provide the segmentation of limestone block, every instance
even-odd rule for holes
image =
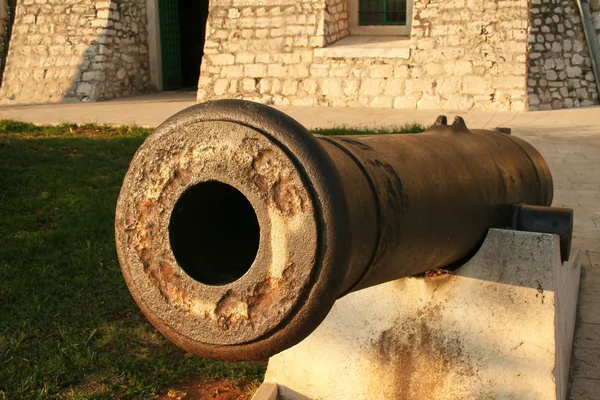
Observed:
[[[270,93],[271,89],[271,81],[268,79],[261,79],[259,82],[259,91],[261,94],[265,94]]]
[[[36,81],[42,80],[44,78],[45,74],[45,70],[41,69],[37,69],[33,71],[33,79]]]
[[[101,80],[104,78],[104,74],[100,71],[89,71],[84,73],[83,72],[82,79],[84,81],[92,81]]]
[[[255,79],[250,78],[246,78],[242,80],[242,84],[244,92],[253,92],[257,91],[257,84]]]
[[[383,79],[378,79],[366,78],[361,80],[360,90],[360,94],[368,96],[373,97],[377,96],[383,92],[383,83],[384,83]]]
[[[290,76],[291,76],[295,78],[304,78],[309,76],[310,72],[308,66],[304,64],[298,64],[290,66],[289,71]]]
[[[310,75],[313,77],[327,77],[328,75],[329,65],[327,64],[312,64],[310,68]]]
[[[250,64],[254,63],[256,56],[254,53],[248,52],[240,52],[235,55],[235,63],[238,64]]]
[[[437,95],[424,94],[422,98],[417,102],[417,108],[422,109],[438,109],[440,108],[441,100],[439,96]]]
[[[213,55],[209,55],[207,58],[212,65],[218,66],[233,65],[235,62],[235,56],[232,54],[215,54]]]
[[[487,80],[481,77],[473,76],[469,76],[464,78],[463,83],[463,92],[467,94],[480,94],[484,93],[489,90],[489,86]]]
[[[457,110],[467,110],[472,108],[474,104],[474,100],[472,96],[462,95],[457,92],[454,94],[449,96],[446,102],[444,103],[442,108],[446,109]]]
[[[532,399],[566,399],[580,271],[579,254],[573,251],[571,262],[561,264],[558,237],[546,234],[497,230],[490,230],[483,245],[470,261],[454,273],[426,278],[405,278],[352,293],[337,301],[324,322],[303,342],[270,359],[265,381],[279,384],[279,399],[365,399]]]
[[[575,90],[579,98],[581,99],[585,99],[588,97],[588,93],[586,89],[584,88],[580,88]]]
[[[288,74],[288,67],[280,64],[272,64],[268,65],[268,76],[271,77],[286,77]]]
[[[561,53],[563,50],[561,43],[560,43],[556,41],[552,43],[552,47],[551,48],[553,52],[557,53]]]
[[[391,79],[387,81],[386,85],[385,94],[389,96],[396,97],[400,95],[404,92],[404,87],[405,83],[403,80],[395,79]]]
[[[272,97],[274,98],[273,99],[276,104],[289,105],[290,103],[289,99],[288,98],[277,95],[276,95]]]
[[[527,106],[525,102],[520,100],[519,101],[515,101],[511,102],[511,111],[521,112],[523,111],[527,111]]]
[[[218,95],[222,95],[226,93],[229,84],[229,80],[227,79],[218,79],[215,81],[214,90],[214,94]]]
[[[99,19],[108,19],[110,14],[110,10],[106,9],[101,9],[103,10],[98,10],[97,14],[96,14]]]
[[[275,28],[270,30],[270,36],[274,38],[279,37],[285,36],[286,30],[287,29],[283,27],[281,28]]]
[[[331,98],[343,96],[342,81],[341,79],[328,78],[323,80],[321,84],[321,92],[324,96],[333,97]]]
[[[252,29],[242,29],[239,31],[240,36],[244,39],[250,39],[252,38],[254,34],[254,30]]]
[[[360,89],[360,80],[355,78],[351,78],[344,81],[344,95],[349,98],[355,98],[359,95]]]
[[[284,82],[283,86],[282,93],[285,96],[291,96],[296,94],[298,87],[298,81],[296,80],[289,79]]]
[[[492,110],[497,111],[502,111],[506,112],[511,110],[511,106],[510,102],[506,99],[495,99],[492,103]]]
[[[198,93],[196,96],[196,101],[200,103],[205,101],[209,98],[209,94],[208,91],[202,88],[200,88],[198,89]]]
[[[77,86],[77,90],[76,91],[78,94],[89,95],[92,93],[93,87],[90,83],[81,83]]]
[[[422,93],[432,93],[434,80],[431,78],[424,78],[422,79],[411,79],[406,81],[406,94],[410,95],[416,93],[420,95]]]
[[[399,109],[416,109],[417,105],[417,101],[416,99],[403,96],[399,97],[394,98],[394,103],[393,107]]]
[[[262,77],[267,76],[267,66],[262,64],[248,64],[244,66],[244,76],[252,78]]]
[[[234,95],[238,93],[239,91],[239,81],[237,80],[232,80],[230,83],[228,90],[228,93]]]
[[[444,68],[447,74],[451,76],[454,75],[466,75],[471,74],[473,69],[473,65],[471,61],[458,61],[454,62],[449,62],[444,64]]]
[[[579,65],[583,64],[585,59],[579,54],[576,53],[575,55],[574,53],[571,59],[571,63],[574,65]]]
[[[370,107],[377,108],[392,108],[393,104],[394,98],[390,96],[377,96],[371,101],[370,106]]]
[[[461,79],[456,77],[445,77],[440,79],[437,83],[436,89],[438,93],[447,97],[453,95],[459,94],[461,87]]]
[[[305,91],[309,94],[315,94],[317,90],[317,81],[313,79],[305,79],[301,81],[300,85],[300,89]]]
[[[285,64],[296,64],[301,62],[301,56],[299,53],[293,52],[295,53],[285,53],[281,54],[281,61]]]
[[[394,67],[391,65],[374,65],[370,67],[370,77],[373,78],[388,78],[392,76],[394,71]]]
[[[580,77],[582,73],[582,69],[579,67],[567,67],[566,70],[567,75],[569,78],[573,78],[577,77],[578,78]]]
[[[345,63],[343,64],[332,65],[329,70],[328,76],[333,77],[348,77],[350,74],[351,69],[351,65]]]
[[[269,64],[271,61],[270,53],[262,52],[257,52],[255,57],[255,61],[256,63]]]
[[[281,80],[277,79],[273,79],[271,85],[271,94],[275,95],[280,94],[283,86]],[[280,96],[276,96],[277,98],[281,98]]]
[[[36,16],[32,14],[28,14],[30,15],[25,15],[22,20],[22,23],[25,24],[35,24],[36,22]]]
[[[442,64],[433,63],[429,63],[425,65],[425,70],[427,74],[433,77],[436,77],[442,74],[444,70],[444,68]]]
[[[264,39],[268,37],[270,32],[269,33],[269,29],[256,29],[254,32],[256,38],[259,39]]]
[[[546,74],[546,78],[550,81],[555,81],[558,79],[558,75],[556,71],[552,70],[548,70]]]
[[[410,77],[410,71],[407,65],[400,65],[402,66],[395,67],[394,70],[394,78],[396,78],[405,79]]]
[[[241,78],[245,76],[244,70],[244,66],[242,65],[232,65],[230,66],[225,66],[221,68],[220,73],[221,77],[226,78]]]
[[[525,76],[504,76],[498,77],[493,79],[493,84],[494,88],[503,88],[507,89],[518,88],[524,88],[526,84],[526,80]]]

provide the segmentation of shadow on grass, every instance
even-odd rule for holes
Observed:
[[[192,375],[233,379],[260,380],[265,368],[263,363],[227,363],[211,361],[187,354],[163,338],[140,314],[123,281],[115,253],[113,226],[115,204],[125,172],[134,153],[149,132],[136,128],[105,128],[69,125],[44,129],[33,126],[1,122],[0,131],[0,398],[148,398],[168,385]],[[17,130],[25,133],[6,133]]]
[[[67,124],[43,127],[16,121],[0,121],[0,398],[148,398],[167,386],[192,376],[251,381],[262,381],[266,363],[228,363],[211,361],[187,354],[167,341],[140,314],[125,285],[116,257],[113,227],[115,205],[123,178],[133,155],[151,130],[141,128]],[[315,131],[320,134],[374,134],[421,131],[423,127],[413,125],[393,130],[368,130],[343,128]]]

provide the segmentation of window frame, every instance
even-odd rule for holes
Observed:
[[[349,27],[350,35],[363,36],[410,36],[412,24],[413,4],[413,0],[407,0],[407,6],[406,25],[379,25],[359,26],[359,4],[360,0],[349,0]]]

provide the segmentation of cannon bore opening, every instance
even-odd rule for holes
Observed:
[[[192,278],[207,285],[222,285],[234,282],[243,276],[250,268],[257,254],[259,245],[260,229],[255,211],[244,195],[232,186],[216,181],[209,181],[192,186],[177,201],[171,216],[169,228],[170,244],[174,255],[181,268]]]

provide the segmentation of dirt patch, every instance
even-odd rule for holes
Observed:
[[[429,278],[434,277],[441,276],[445,275],[452,274],[452,272],[451,270],[443,269],[436,269],[432,270],[425,272],[424,276]]]
[[[254,391],[255,384],[251,382],[243,382],[235,384],[227,380],[209,380],[201,378],[195,378],[165,390],[159,395],[158,400],[202,400],[206,399],[219,400],[250,400]]]

